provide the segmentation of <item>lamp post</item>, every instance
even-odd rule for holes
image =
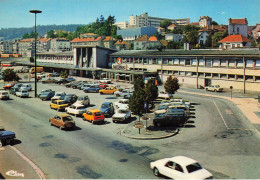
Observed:
[[[36,24],[36,15],[37,13],[41,13],[43,11],[37,10],[31,10],[28,12],[36,14],[35,15],[35,54],[34,65],[34,69],[35,73],[34,71],[35,79],[35,97],[37,97],[37,78],[36,74],[37,72],[36,57],[36,45],[37,39]]]

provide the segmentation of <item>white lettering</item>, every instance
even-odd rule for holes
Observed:
[[[8,170],[10,171],[6,172],[6,175],[11,176],[16,176],[19,177],[17,176],[24,177],[24,173],[17,173],[19,172],[12,170]]]

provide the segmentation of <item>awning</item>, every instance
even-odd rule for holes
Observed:
[[[120,76],[120,74],[115,74],[115,76]]]

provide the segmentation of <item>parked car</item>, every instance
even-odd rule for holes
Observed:
[[[113,88],[115,87],[107,87],[104,89],[99,90],[99,93],[102,94],[115,94],[113,93],[120,90]]]
[[[16,84],[14,83],[8,83],[7,85],[3,86],[3,89],[6,90],[10,90],[11,88],[12,87]]]
[[[183,111],[167,111],[166,113],[156,114],[156,115],[153,120],[153,123],[155,127],[161,127],[167,125],[174,126],[178,126],[182,125],[186,122],[187,118],[187,114],[182,110]]]
[[[100,80],[99,79],[99,83],[105,83],[110,84],[111,82],[112,81],[108,78],[104,78]]]
[[[158,94],[158,98],[163,99],[171,99],[172,95],[172,94],[162,91],[161,90]]]
[[[53,83],[57,82],[57,80],[50,78],[49,78],[45,80],[42,80],[42,83],[45,84]]]
[[[96,109],[91,109],[93,110],[87,110],[87,112],[85,113],[83,113],[83,120],[86,120],[91,122],[92,124],[102,122],[100,123],[104,123],[104,120],[105,118],[103,114],[100,110]]]
[[[31,84],[22,84],[22,87],[21,85],[20,90],[22,90],[31,91],[32,89],[32,88]]]
[[[26,90],[20,90],[16,92],[15,95],[19,97],[29,97],[29,92]]]
[[[131,111],[127,108],[120,108],[118,109],[117,109],[115,114],[112,116],[112,120],[114,123],[117,122],[123,122],[131,118]]]
[[[129,99],[120,99],[119,101],[114,103],[116,109],[120,109],[121,108],[125,109],[129,107]]]
[[[13,87],[16,88],[20,88],[22,85],[22,83],[15,83]]]
[[[103,89],[104,89],[109,86],[108,85],[107,83],[100,83],[99,86]]]
[[[100,109],[105,116],[110,117],[114,114],[114,107],[112,102],[104,102],[101,106],[101,108]]]
[[[0,146],[5,145],[11,144],[11,142],[15,140],[16,136],[14,132],[10,131],[2,130],[0,132]]]
[[[87,109],[81,104],[73,103],[75,104],[73,104],[70,106],[65,108],[65,110],[68,114],[72,114],[76,116],[82,116],[82,114],[86,112]]]
[[[52,101],[57,100],[63,100],[66,94],[65,92],[59,92],[55,93],[55,94],[51,99]]]
[[[0,99],[2,100],[5,99],[3,100],[8,100],[9,98],[9,93],[6,91],[0,91]]]
[[[38,97],[45,92],[49,92],[53,90],[51,89],[45,89],[41,90],[41,91],[38,95]]]
[[[16,93],[17,92],[18,92],[20,88],[16,87],[18,88],[12,87],[11,88],[9,92],[11,92],[9,93],[15,95]]]
[[[64,109],[70,105],[66,102],[67,101],[62,100],[57,100],[53,101],[50,105],[51,110],[52,109],[56,109],[57,111],[66,110]]]
[[[164,109],[158,110],[155,111],[154,114],[163,114],[167,112],[185,112],[188,116],[190,112],[190,111],[185,104],[179,104],[175,105],[168,105],[168,107]]]
[[[48,92],[44,92],[39,95],[39,97],[42,101],[45,100],[51,100],[54,95],[55,95],[55,91],[46,91]]]
[[[56,84],[63,84],[68,83],[67,79],[63,78],[54,82]]]
[[[91,92],[97,92],[98,94],[99,90],[103,89],[98,85],[93,85],[88,88],[84,89],[85,94],[86,93]]]
[[[88,96],[86,95],[84,96],[80,96],[78,97],[76,102],[75,103],[84,105],[85,106],[90,106],[90,100]]]
[[[122,91],[118,91],[114,92],[114,96],[115,95],[118,97],[124,97],[128,95],[133,94],[133,89],[123,89]]]
[[[60,75],[60,73],[56,72],[54,72],[48,75],[50,77],[59,77]]]
[[[115,85],[114,87],[120,91],[124,90],[123,89],[120,85]]]
[[[223,91],[223,87],[222,89],[219,85],[209,85],[211,86],[206,86],[205,89],[206,91],[210,91],[219,92]]]
[[[176,156],[174,157],[161,159],[150,163],[150,166],[155,176],[159,176],[161,174],[171,179],[213,179],[213,175],[208,171],[201,166],[196,160],[183,156]]]
[[[76,79],[72,77],[68,77],[66,80],[70,82],[73,81],[77,80]]]
[[[88,88],[94,84],[83,84],[85,85],[81,86],[81,90],[86,90],[84,89]]]
[[[75,122],[71,116],[67,114],[58,114],[60,115],[56,115],[53,117],[49,118],[49,122],[51,126],[53,125],[58,127],[62,130],[63,129],[73,129],[75,126]]]
[[[66,94],[63,100],[65,101],[70,105],[76,102],[77,100],[77,98],[79,97],[74,94]]]
[[[65,84],[65,87],[69,88],[70,87],[74,84],[78,83],[78,81],[69,81],[69,82]]]

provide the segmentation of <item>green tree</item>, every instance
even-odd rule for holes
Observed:
[[[191,45],[195,46],[198,42],[198,30],[200,29],[195,26],[191,25],[186,25],[185,27],[184,25],[183,32],[187,40]]]
[[[140,119],[140,115],[141,117],[145,111],[144,106],[145,91],[144,90],[144,81],[140,78],[139,78],[135,80],[134,85],[134,91],[132,96],[130,97],[129,102],[129,108],[132,112],[134,114],[138,115]]]
[[[179,49],[181,46],[182,45],[178,42],[173,41],[169,41],[167,44],[166,48],[169,49]]]
[[[19,77],[14,70],[14,69],[7,68],[9,69],[5,69],[3,72],[3,77],[4,81],[18,81],[20,78]]]
[[[56,38],[56,36],[54,32],[54,30],[51,30],[47,32],[47,38]]]
[[[213,36],[209,35],[206,40],[205,45],[205,47],[212,47],[212,37]]]
[[[165,92],[169,93],[170,94],[175,94],[176,91],[180,88],[178,80],[178,78],[176,77],[169,76],[166,81],[164,85]]]
[[[223,32],[220,31],[215,33],[214,34],[212,37],[213,41],[213,45],[214,47],[218,47],[219,43],[217,42],[219,41],[227,36],[228,36],[228,35],[227,31]]]
[[[217,25],[219,24],[215,21],[212,21],[212,25]]]
[[[66,71],[62,71],[60,74],[60,77],[65,78],[69,77],[68,76],[68,72],[65,70]]]
[[[153,107],[153,101],[157,99],[158,95],[158,88],[156,84],[156,79],[152,78],[148,80],[146,85],[145,86],[144,90],[145,92],[145,97],[144,99],[147,103],[152,105]]]
[[[173,23],[169,20],[163,20],[162,22],[161,20],[160,27],[161,27],[165,29],[165,32],[167,30],[168,26],[169,26]]]

